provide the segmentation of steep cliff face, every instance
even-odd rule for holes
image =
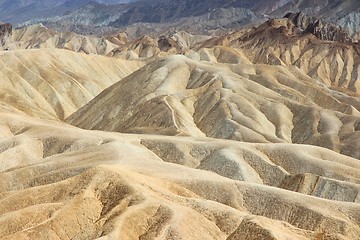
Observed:
[[[357,42],[360,38],[360,28],[359,30],[360,22],[360,10],[357,10],[352,13],[345,15],[336,20],[337,25],[341,26],[345,29],[352,35],[353,39],[357,40]]]
[[[285,12],[297,12],[301,11],[306,14],[313,17],[321,18],[345,29],[349,32],[352,37],[356,37],[357,40],[358,38],[357,32],[360,30],[360,10],[359,12],[360,5],[360,1],[354,0],[293,0],[285,4],[281,7],[275,10],[271,15],[277,17],[281,16]]]
[[[8,23],[0,23],[0,43],[2,47],[5,44],[6,40],[12,33],[12,25]]]
[[[301,12],[295,13],[297,14],[291,13],[288,14],[284,17],[291,20],[294,25],[294,27],[299,29],[303,33],[310,33],[314,35],[318,38],[322,40],[334,41],[343,42],[353,42],[353,41],[346,30],[331,23],[312,17],[307,16]]]

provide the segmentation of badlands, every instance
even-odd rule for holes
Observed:
[[[269,20],[256,27],[251,27],[217,36],[194,35],[180,31],[165,36],[130,39],[121,34],[105,38],[84,36],[73,33],[58,33],[39,25],[21,29],[1,28],[3,49],[0,56],[0,239],[210,239],[246,240],[257,239],[312,239],[355,240],[360,238],[360,47],[346,33],[332,25],[313,21],[300,14],[290,14],[285,18]]]

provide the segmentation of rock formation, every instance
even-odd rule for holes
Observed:
[[[322,19],[326,21],[329,21],[345,29],[354,37],[359,30],[359,19],[360,15],[359,10],[360,5],[359,1],[355,0],[324,0],[326,1],[318,0],[292,0],[276,9],[271,15],[279,17],[285,12],[293,12],[293,13],[301,11],[310,16]]]
[[[7,39],[12,33],[12,25],[8,23],[0,23],[0,44],[1,46],[4,45]]]
[[[319,19],[313,17],[311,18],[305,15],[301,12],[295,14],[291,13],[284,16],[293,21],[294,27],[299,29],[303,33],[310,33],[314,35],[318,38],[322,40],[334,41],[341,42],[351,43],[353,41],[349,35],[349,33],[341,28],[335,25]]]

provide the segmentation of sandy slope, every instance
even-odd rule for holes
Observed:
[[[207,137],[237,140],[247,142],[266,143],[270,142],[277,143],[303,143],[321,146],[355,157],[359,159],[358,142],[358,127],[360,103],[358,98],[332,90],[320,83],[316,79],[310,78],[294,67],[270,66],[259,64],[252,65],[245,58],[242,63],[232,64],[217,64],[192,60],[183,56],[177,55],[153,62],[104,91],[93,100],[68,118],[68,122],[81,128],[134,133],[154,133],[168,135],[184,135],[198,137]],[[226,49],[219,48],[206,52],[207,56],[215,57],[216,51],[223,51],[226,55]],[[135,95],[132,89],[138,89]]]
[[[33,49],[31,50],[24,50],[6,51],[0,53],[0,93],[1,97],[0,101],[2,106],[6,108],[11,108],[15,111],[19,110],[33,116],[38,116],[48,118],[63,119],[88,102],[105,88],[120,80],[125,76],[140,68],[144,64],[138,61],[128,61],[95,55],[77,54],[71,51],[56,49]]]
[[[285,239],[329,238],[334,239],[355,239],[360,235],[359,218],[360,163],[356,160],[337,154],[329,150],[309,146],[282,144],[253,144],[203,138],[165,137],[146,135],[130,135],[82,130],[59,123],[7,114],[1,114],[2,125],[0,191],[0,235],[5,239],[90,239],[102,237],[101,239]]]
[[[119,45],[114,44],[102,37],[80,35],[73,32],[57,32],[44,26],[41,24],[36,24],[25,27],[13,30],[11,34],[5,39],[4,44],[1,49],[11,50],[18,49],[29,49],[48,48],[52,49],[59,48],[79,52],[90,54],[107,54]]]

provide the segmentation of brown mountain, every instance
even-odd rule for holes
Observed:
[[[360,21],[359,14],[360,2],[356,0],[326,0],[322,1],[314,0],[293,0],[276,10],[272,15],[277,15],[282,14],[285,12],[297,12],[301,11],[308,15],[313,16],[320,18],[325,19],[334,23],[339,26],[343,27],[352,34],[355,34],[360,31],[359,26]]]

